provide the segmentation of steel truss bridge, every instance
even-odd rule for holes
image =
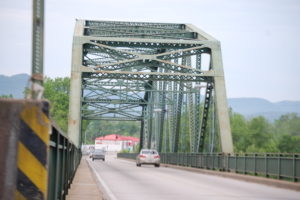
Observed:
[[[41,100],[43,88],[43,56],[44,0],[33,0],[32,83],[30,99],[18,100],[0,99],[0,121],[2,126],[0,132],[0,184],[0,199],[65,199],[81,159],[81,124],[83,120],[118,120],[139,121],[141,125],[140,138],[141,147],[157,148],[161,153],[162,163],[200,168],[212,169],[264,176],[274,178],[290,180],[295,182],[299,181],[300,167],[299,154],[232,154],[233,148],[228,113],[220,44],[217,40],[190,24],[122,22],[77,20],[74,34],[72,64],[69,123],[68,134],[63,133],[49,117],[49,101]],[[212,145],[216,139],[220,141],[221,153],[214,154]],[[119,154],[118,157],[135,158],[136,154]],[[298,185],[293,188],[299,190]]]
[[[233,152],[232,139],[229,120],[220,45],[219,41],[190,24],[160,23],[101,21],[77,20],[73,40],[72,70],[71,79],[70,107],[68,135],[76,144],[80,144],[81,126],[82,120],[115,120],[140,121],[141,126],[140,137],[141,148],[155,148],[162,152],[194,152],[213,151],[215,141],[220,141],[221,151],[227,153]]]

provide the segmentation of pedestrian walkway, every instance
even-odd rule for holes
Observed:
[[[103,195],[99,189],[92,172],[89,167],[85,158],[83,157],[78,168],[73,181],[69,190],[66,200],[82,200],[86,199],[91,200],[103,200]]]

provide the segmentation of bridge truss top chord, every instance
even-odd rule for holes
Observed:
[[[217,40],[190,24],[160,23],[101,21],[77,20],[74,35],[73,46],[69,125],[68,133],[75,143],[80,144],[81,120],[126,120],[141,121],[141,133],[140,137],[141,147],[156,148],[160,151],[171,152],[199,152],[206,151],[207,142],[206,135],[216,135],[215,133],[210,134],[211,129],[218,134],[221,142],[222,151],[226,153],[233,152],[231,133],[229,122],[224,78],[221,55],[220,45]],[[212,115],[214,120],[210,120]]]

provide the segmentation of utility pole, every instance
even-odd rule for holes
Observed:
[[[41,99],[43,94],[43,62],[44,40],[44,0],[33,0],[33,18],[32,39],[32,63],[31,82],[32,80],[31,97],[33,99]]]

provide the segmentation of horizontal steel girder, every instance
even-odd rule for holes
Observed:
[[[86,21],[85,22],[85,26],[88,27],[106,28],[111,27],[144,27],[159,28],[178,29],[185,29],[185,24],[171,23],[157,23],[139,22],[131,22],[113,21],[94,21],[88,20]]]
[[[101,23],[96,22],[92,21],[87,21],[84,30],[84,35],[88,36],[93,35],[91,36],[108,37],[120,37],[143,38],[161,38],[184,39],[197,39],[197,33],[193,31],[186,30],[184,24],[178,24],[148,23],[138,23],[134,22],[134,23],[121,22],[117,24],[109,22],[109,21]]]
[[[208,82],[212,80],[211,78],[213,77],[213,73],[208,72],[204,74],[199,74],[177,73],[169,73],[147,72],[134,72],[104,71],[96,71],[90,72],[93,70],[85,70],[85,68],[83,68],[82,78],[92,78],[109,79],[113,79],[134,80],[143,80],[164,81],[188,81],[197,82],[195,81],[202,82]]]

